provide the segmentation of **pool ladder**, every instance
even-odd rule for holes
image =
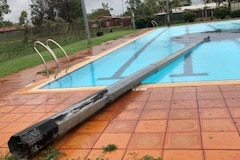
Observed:
[[[151,20],[151,23],[153,27],[158,27],[158,23],[154,20]]]
[[[49,45],[50,42],[54,44],[59,47],[64,54],[68,62],[68,66],[65,71],[66,74],[67,72],[70,67],[70,62],[69,58],[67,54],[60,44],[59,44],[55,41],[51,39],[49,39],[46,41],[46,45],[40,41],[35,41],[34,44],[34,49],[40,57],[45,67],[47,73],[48,79],[49,77],[49,70],[47,66],[46,62],[42,55],[37,48],[37,45],[41,45],[43,47],[50,53],[57,65],[57,72],[54,76],[55,79],[61,70],[61,67],[57,57],[56,55]]]

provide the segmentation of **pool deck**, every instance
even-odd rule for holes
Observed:
[[[161,87],[151,86],[135,91],[131,91],[121,97],[115,102],[104,109],[83,124],[77,127],[53,145],[67,155],[61,158],[64,160],[74,158],[95,160],[97,158],[102,158],[112,160],[132,160],[139,159],[147,155],[155,157],[161,157],[165,160],[240,160],[240,85],[238,84],[213,84],[209,85],[193,86]],[[43,70],[43,65],[41,65],[1,78],[0,79],[0,151],[4,154],[8,152],[7,142],[12,135],[56,113],[86,97],[97,90],[75,90],[60,92],[17,93],[17,91],[28,85],[36,82],[45,78],[41,75],[36,75],[36,72]],[[110,153],[103,154],[103,147],[109,144],[116,144],[118,149]]]

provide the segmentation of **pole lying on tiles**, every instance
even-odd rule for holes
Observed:
[[[73,105],[59,113],[56,114],[51,117],[32,126],[12,136],[9,141],[8,144],[10,152],[18,157],[30,157],[34,155],[51,144],[64,135],[77,125],[83,122],[88,118],[92,116],[101,109],[118,98],[120,96],[140,84],[142,80],[156,72],[161,68],[176,60],[176,59],[185,54],[189,53],[193,48],[202,43],[210,40],[210,36],[199,41],[189,45],[189,46],[155,63],[150,65],[135,73],[96,93]]]

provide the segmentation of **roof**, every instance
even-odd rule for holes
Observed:
[[[19,26],[12,26],[8,27],[0,28],[0,33],[4,32],[8,32],[22,30],[26,28],[27,27]],[[34,26],[30,26],[27,28],[34,28]]]
[[[206,6],[208,10],[209,9],[213,9],[217,8],[217,4],[215,3],[208,3],[206,4],[200,4],[188,6],[179,7],[172,9],[172,13],[180,13],[185,11],[186,10],[203,10]],[[157,15],[164,15],[167,13],[165,12],[161,12],[159,13],[155,14]]]

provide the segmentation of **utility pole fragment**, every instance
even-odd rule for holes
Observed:
[[[167,25],[169,28],[170,24],[170,18],[169,5],[169,0],[166,0],[166,6],[167,20]]]
[[[83,15],[85,26],[85,30],[87,34],[88,42],[88,44],[91,44],[91,39],[89,27],[87,15],[86,10],[85,1],[84,0],[80,0],[82,8]]]

